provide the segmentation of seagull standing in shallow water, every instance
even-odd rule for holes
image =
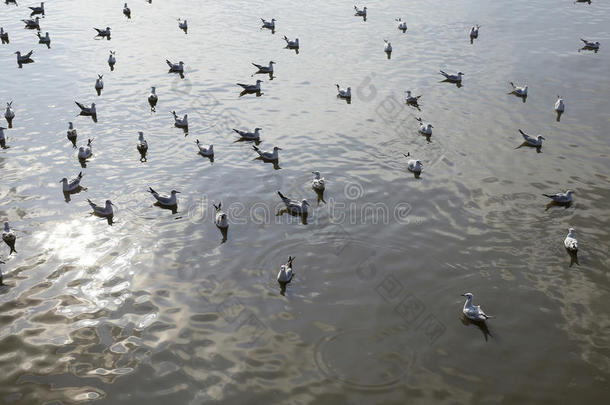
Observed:
[[[523,132],[520,128],[519,131],[523,137],[526,143],[530,146],[538,147],[542,146],[542,140],[546,140],[545,139],[542,135],[537,135],[536,139],[532,137]]]
[[[171,190],[170,196],[164,196],[160,195],[154,190],[150,187],[149,186],[149,191],[157,201],[160,204],[164,206],[173,206],[177,205],[177,198],[176,194],[181,192],[175,190]]]
[[[466,293],[461,295],[467,298],[463,308],[463,314],[469,319],[476,322],[483,322],[488,319],[493,317],[485,314],[480,306],[476,306],[472,304],[473,297],[473,293]]]
[[[284,203],[287,209],[290,213],[299,214],[307,214],[308,209],[309,205],[308,201],[306,199],[300,200],[302,201],[293,200],[285,196],[279,191],[276,191]]]
[[[198,147],[199,151],[199,152],[202,156],[206,157],[210,157],[214,156],[214,151],[213,146],[211,143],[208,148],[203,147],[200,142],[197,138],[196,143]]]
[[[564,241],[564,244],[565,248],[572,252],[577,252],[578,248],[578,243],[576,238],[575,237],[575,232],[574,228],[569,228],[568,230],[569,232]]]
[[[276,146],[274,147],[272,152],[265,151],[261,151],[258,147],[253,145],[253,148],[263,160],[272,161],[277,161],[279,158],[279,150],[283,150],[282,149]]]
[[[324,191],[325,187],[325,178],[321,177],[320,172],[318,171],[313,171],[314,177],[311,184],[313,189],[319,191]]]
[[[67,192],[68,193],[77,189],[80,187],[80,182],[83,176],[82,172],[78,172],[80,173],[75,177],[68,180],[68,179],[64,177],[60,182],[62,184],[62,188],[63,192]]]

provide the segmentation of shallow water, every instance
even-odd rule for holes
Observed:
[[[17,116],[7,133],[9,149],[0,150],[0,219],[8,219],[18,234],[17,255],[0,246],[6,285],[0,291],[0,402],[21,404],[98,402],[105,403],[382,403],[600,403],[610,395],[610,344],[608,232],[609,183],[607,98],[610,90],[608,44],[610,7],[604,3],[473,1],[370,4],[367,22],[353,16],[352,3],[334,2],[199,3],[131,2],[132,20],[121,15],[122,2],[49,1],[40,26],[52,36],[51,50],[38,43],[33,31],[22,29],[27,4],[1,5],[0,23],[10,34],[10,44],[0,46],[0,103],[12,100]],[[261,149],[281,146],[279,169],[257,160],[249,142],[237,142],[231,128],[250,128],[263,127]],[[468,290],[491,315],[487,332],[461,320],[462,293]],[[313,203],[306,225],[289,215],[275,216],[281,206],[275,190]],[[65,133],[68,121],[74,121],[81,144],[94,137],[94,156],[83,170]],[[177,213],[155,207],[147,187],[181,191]],[[119,207],[112,226],[90,215],[86,199],[100,203],[109,198]],[[225,244],[213,223],[212,202],[222,201],[232,220]],[[82,171],[86,189],[66,202],[57,181]],[[295,278],[282,296],[274,276],[289,255],[295,256]],[[570,208],[548,207],[542,193],[576,189],[575,202]],[[579,264],[572,266],[562,244],[568,226],[575,226],[580,245]],[[520,146],[518,128],[547,137],[541,152]],[[322,202],[309,186],[312,170],[319,170],[329,181]],[[236,82],[251,82],[263,79],[263,96],[240,96]],[[439,69],[466,72],[462,88],[440,81]],[[75,101],[97,104],[98,122],[77,115]],[[425,162],[419,180],[406,171],[406,151]],[[530,84],[527,102],[508,94],[508,81]],[[171,110],[189,114],[189,135],[172,126]],[[256,76],[250,62],[264,64],[275,60],[276,77]],[[420,112],[401,103],[406,88],[422,95]],[[195,139],[215,145],[214,162],[197,155]],[[185,79],[167,72],[165,58],[186,62]],[[150,148],[144,163],[135,148],[139,129],[145,132]],[[12,52],[32,50],[35,62],[18,69]],[[349,105],[335,97],[335,83],[352,87],[353,99]],[[430,140],[417,134],[417,115],[435,126]],[[581,36],[602,42],[599,53],[579,51]],[[565,98],[567,111],[558,123],[552,106],[558,93]],[[278,19],[276,34],[258,28],[259,16]],[[112,27],[112,40],[94,40],[92,26]],[[284,49],[283,34],[301,40],[300,54]],[[152,113],[146,100],[150,86],[156,86],[160,102]],[[471,45],[467,34],[472,24],[481,24],[480,37]],[[98,98],[93,88],[97,74],[104,74],[105,89]],[[117,64],[111,73],[106,63],[109,50],[117,50]],[[383,38],[391,39],[394,51],[389,61],[383,51]],[[407,18],[408,32],[397,31],[394,17]],[[189,19],[188,35],[177,28],[178,17]]]

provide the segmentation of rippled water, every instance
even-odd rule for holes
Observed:
[[[0,46],[0,103],[12,100],[17,116],[7,133],[9,149],[0,150],[0,219],[8,219],[18,234],[16,255],[1,246],[5,287],[0,288],[0,403],[80,403],[96,399],[106,403],[393,403],[600,403],[610,395],[609,232],[608,124],[610,6],[598,0],[590,4],[549,1],[370,2],[367,22],[353,16],[352,3],[277,1],[256,4],[249,2],[131,2],[132,20],[121,15],[122,1],[86,2],[48,1],[41,31],[51,33],[51,49],[46,49],[20,22],[30,4],[0,5],[0,23],[10,34],[10,44]],[[263,127],[261,149],[281,146],[279,169],[255,159],[249,142],[237,142],[231,128],[250,128]],[[488,313],[496,315],[486,332],[460,319],[464,291],[472,291]],[[262,75],[263,96],[240,96],[235,82],[253,82],[251,62],[262,63],[277,61],[274,80]],[[307,223],[278,212],[277,190],[313,203]],[[68,121],[74,120],[81,144],[94,137],[94,156],[83,170],[65,133]],[[154,206],[146,187],[182,190],[177,214]],[[112,226],[90,215],[86,198],[99,202],[109,198],[119,207]],[[222,201],[232,220],[226,243],[213,224],[211,203]],[[57,182],[82,170],[86,190],[66,201]],[[289,255],[295,256],[295,278],[282,296],[274,276]],[[548,208],[542,194],[568,188],[577,190],[574,205]],[[580,245],[579,265],[572,265],[562,245],[568,226],[575,226]],[[518,128],[547,137],[541,152],[520,147]],[[329,182],[322,202],[309,186],[312,170],[320,170]],[[406,171],[405,151],[423,159],[425,170],[418,180]],[[438,69],[466,72],[463,88],[440,82]],[[97,104],[98,122],[78,116],[73,100]],[[528,102],[507,94],[509,81],[530,84]],[[189,135],[173,127],[169,110],[189,114]],[[150,146],[147,162],[141,162],[135,146],[139,129],[145,132]],[[408,88],[421,95],[421,112],[402,104],[402,92]],[[196,154],[195,138],[216,147],[214,162]],[[167,72],[165,58],[186,62],[185,79]],[[35,62],[18,69],[12,52],[32,50]],[[435,125],[429,141],[417,134],[417,115]],[[335,98],[335,82],[353,89],[351,105]],[[580,37],[601,41],[600,52],[579,52]],[[567,111],[558,123],[552,107],[558,93],[566,99]],[[112,40],[94,40],[92,26],[112,27]],[[278,19],[276,33],[259,29],[258,16]],[[301,40],[300,54],[284,49],[283,34]],[[156,112],[151,112],[146,99],[150,85],[160,94]],[[481,24],[480,38],[471,45],[466,35],[473,24]],[[105,88],[99,98],[93,88],[97,74],[104,74]],[[390,61],[383,52],[383,38],[391,39],[394,51]],[[117,63],[112,73],[106,64],[109,50],[116,50]],[[410,27],[403,35],[393,20],[401,15]],[[178,17],[189,19],[188,35],[177,29]]]

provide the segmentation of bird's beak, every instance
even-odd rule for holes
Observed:
[[[460,295],[465,297],[467,295],[464,294],[462,294]]]
[[[176,193],[180,193],[182,192],[176,191]]]

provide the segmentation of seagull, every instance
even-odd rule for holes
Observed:
[[[451,75],[441,70],[440,69],[440,73],[445,77],[447,81],[458,83],[461,83],[463,74],[465,73],[459,72],[455,75]]]
[[[563,193],[549,194],[543,194],[543,196],[547,197],[553,200],[554,202],[562,204],[567,204],[572,202],[573,200],[572,195],[574,194],[574,190],[565,190],[567,191]]]
[[[585,44],[584,47],[588,49],[598,50],[600,46],[600,43],[596,41],[597,42],[588,41],[584,39],[581,38],[581,41]]]
[[[267,21],[262,18],[261,19],[262,23],[262,27],[265,28],[274,30],[275,28],[275,23],[276,19],[274,18],[273,18],[269,21]]]
[[[10,253],[17,252],[14,247],[14,246],[16,239],[16,235],[12,229],[10,227],[8,222],[4,222],[4,230],[2,233],[2,238],[5,243],[10,247]]]
[[[111,68],[115,65],[116,61],[116,57],[115,56],[116,52],[111,50],[109,55],[108,62],[108,63],[111,67]]]
[[[273,148],[273,152],[263,151],[261,151],[258,147],[253,145],[253,148],[263,160],[276,161],[279,159],[279,152],[277,151],[282,150],[282,149],[276,146]]]
[[[127,4],[127,3],[124,4],[123,13],[126,17],[131,18],[131,11]]]
[[[41,2],[40,6],[39,7],[33,6],[35,7],[29,7],[32,11],[31,13],[32,15],[37,14],[45,14],[44,6],[44,2]]]
[[[321,177],[320,176],[320,172],[318,171],[313,171],[314,177],[311,183],[314,190],[320,191],[324,191],[325,187],[325,178]]]
[[[398,29],[403,31],[403,32],[407,30],[407,25],[405,21],[404,21],[399,17],[400,18],[396,18],[396,20],[398,23]]]
[[[470,31],[470,38],[475,39],[473,38],[478,38],[478,33],[480,26],[478,25],[476,25],[472,27]]]
[[[5,113],[5,117],[7,121],[11,121],[15,117],[15,113],[13,109],[12,108],[12,103],[13,101],[9,102],[8,101]]]
[[[277,281],[280,283],[289,283],[292,279],[293,276],[292,263],[295,258],[290,256],[286,264],[281,266],[280,270],[277,277]]]
[[[31,50],[31,51],[24,55],[23,54],[22,56],[20,51],[16,51],[15,53],[17,56],[17,61],[19,64],[23,63],[27,63],[32,61],[31,57],[33,53],[33,50]]]
[[[95,89],[99,91],[103,89],[104,88],[103,79],[102,81],[103,75],[98,75],[98,79],[96,79],[95,88]]]
[[[158,97],[156,93],[156,87],[151,87],[151,92],[148,98],[148,100],[151,105],[155,105],[157,103],[158,99]]]
[[[25,27],[28,28],[32,29],[36,29],[40,30],[39,19],[40,21],[39,17],[36,17],[33,21],[32,19],[26,20],[21,20],[25,23]]]
[[[410,90],[407,90],[406,93],[406,100],[407,104],[417,105],[418,103],[418,101],[421,96],[422,95],[416,96],[412,96]]]
[[[480,307],[481,306],[475,306],[472,304],[473,294],[471,293],[466,293],[461,295],[467,298],[463,308],[463,314],[468,318],[473,321],[483,322],[488,319],[494,317],[486,315]]]
[[[391,43],[387,40],[384,39],[384,52],[389,53],[393,52],[392,51],[392,48]]]
[[[233,129],[236,133],[240,135],[240,137],[247,140],[251,140],[258,141],[260,140],[260,136],[259,131],[263,129],[261,128],[256,127],[253,132],[242,131],[237,129]]]
[[[199,149],[199,152],[202,156],[206,157],[210,157],[214,156],[214,151],[213,146],[211,143],[208,148],[206,148],[200,144],[200,142],[197,138],[196,143]]]
[[[84,160],[89,159],[92,155],[92,139],[88,139],[88,142],[86,146],[81,146],[79,147],[78,156],[79,160]]]
[[[96,35],[103,37],[110,37],[111,31],[110,27],[106,27],[105,29],[99,29],[94,27],[93,29],[97,31],[98,34]]]
[[[67,131],[67,138],[72,141],[75,142],[77,138],[77,131],[74,127],[72,122],[69,122],[69,127]]]
[[[361,9],[358,9],[358,7],[354,5],[355,12],[355,16],[359,16],[366,17],[367,13],[367,8],[366,6]]]
[[[184,69],[184,63],[181,61],[180,60],[178,64],[175,64],[166,59],[166,62],[169,67],[171,72],[174,72],[183,73]]]
[[[68,179],[64,177],[60,182],[63,186],[63,192],[70,192],[75,190],[79,188],[80,186],[80,182],[83,176],[82,172],[78,172],[80,173],[75,177],[68,180]]]
[[[141,130],[137,133],[139,134],[138,139],[137,145],[137,149],[141,154],[145,154],[148,150],[148,146],[147,142],[144,137],[144,134]]]
[[[569,232],[564,241],[564,244],[565,248],[572,252],[577,252],[578,248],[578,243],[576,238],[575,237],[575,229],[570,227],[568,230]]]
[[[521,87],[516,86],[513,82],[510,82],[510,84],[513,89],[511,93],[516,95],[520,97],[527,97],[528,93],[528,86],[527,84]]]
[[[2,43],[8,43],[9,41],[9,39],[8,32],[5,32],[3,27],[0,27],[0,39]]]
[[[299,47],[299,40],[298,38],[294,38],[296,39],[292,41],[290,40],[285,36],[283,37],[287,44],[287,47],[293,49],[298,49]]]
[[[274,70],[273,65],[276,62],[270,61],[268,66],[261,65],[253,63],[251,64],[258,68],[258,72],[261,73],[273,73]]]
[[[179,28],[186,31],[188,28],[187,20],[182,21],[179,19],[178,18],[179,24]]]
[[[563,98],[561,98],[558,94],[557,98],[558,97],[556,102],[554,106],[555,111],[559,113],[563,113],[565,110],[565,106]]]
[[[421,173],[423,169],[423,165],[421,161],[419,160],[409,159],[407,163],[408,165],[408,169],[412,172],[417,174]],[[408,158],[410,157],[410,153],[408,153],[403,155]]]
[[[149,187],[149,191],[157,201],[160,204],[164,206],[173,206],[177,205],[177,198],[176,194],[181,192],[175,190],[171,190],[171,195],[169,196],[163,196],[159,195],[156,191]]]
[[[179,128],[184,128],[184,129],[188,128],[188,114],[185,114],[183,118],[181,119],[179,118],[174,109],[174,111],[171,112],[174,118],[175,122],[175,126]]]
[[[339,85],[340,84],[336,84],[337,89],[338,93],[338,97],[341,98],[347,99],[351,99],[351,87],[347,87],[347,89],[341,89]]]
[[[215,218],[215,223],[218,228],[223,229],[227,229],[229,225],[227,215],[221,209],[222,204],[221,202],[217,205],[213,205],[216,211]]]
[[[424,123],[421,118],[420,119],[419,117],[415,119],[420,122],[419,132],[423,134],[423,135],[430,136],[432,135],[432,131],[433,125],[429,123]]]
[[[295,214],[307,214],[308,207],[309,205],[308,200],[304,199],[300,201],[290,199],[285,196],[279,191],[277,191],[279,196],[285,204],[288,211]]]
[[[236,84],[240,86],[247,92],[260,92],[261,88],[260,87],[261,80],[257,80],[255,85],[238,83]]]
[[[75,101],[76,105],[81,109],[81,114],[84,115],[92,116],[96,115],[96,110],[95,103],[92,103],[90,107],[86,107],[86,106],[80,103]]]
[[[546,140],[545,139],[542,135],[537,135],[536,139],[532,137],[523,132],[520,128],[519,131],[523,137],[525,141],[529,146],[540,147],[542,144],[542,140]]]
[[[43,44],[50,45],[51,41],[50,37],[48,32],[45,33],[45,36],[41,36],[40,32],[36,32],[37,36],[39,39],[39,43]]]
[[[105,217],[109,217],[113,216],[113,208],[112,208],[114,205],[110,200],[106,200],[105,205],[105,207],[98,206],[98,205],[94,203],[89,199],[87,199],[87,201],[93,210],[93,214],[98,216]]]

